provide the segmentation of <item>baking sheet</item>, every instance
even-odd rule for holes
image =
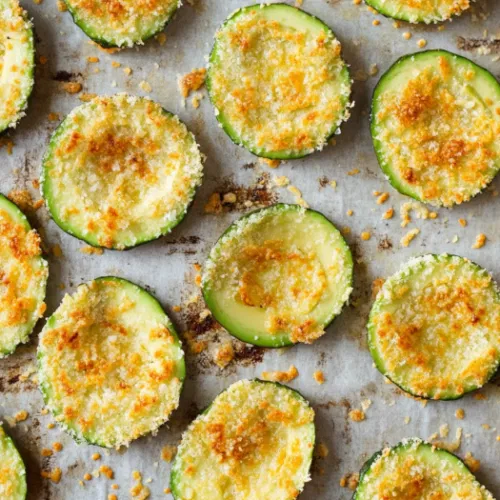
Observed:
[[[40,199],[31,182],[38,179],[41,158],[50,135],[59,122],[48,119],[52,112],[64,117],[80,100],[64,91],[60,79],[81,82],[86,93],[113,93],[121,91],[144,95],[139,82],[146,81],[153,87],[149,95],[180,116],[194,133],[207,157],[204,182],[186,219],[168,237],[123,253],[106,251],[102,256],[81,254],[83,244],[60,230],[41,207],[31,219],[42,230],[47,248],[61,247],[62,257],[49,252],[50,272],[47,315],[56,308],[65,292],[72,292],[78,284],[102,275],[117,274],[148,288],[161,300],[180,331],[194,330],[207,347],[200,355],[187,351],[188,375],[179,409],[157,435],[135,441],[128,450],[106,452],[94,446],[78,445],[57,428],[47,429],[51,416],[42,414],[42,399],[30,372],[33,368],[37,334],[11,357],[0,361],[0,417],[7,421],[20,410],[27,410],[30,418],[14,426],[7,426],[28,465],[29,499],[105,499],[110,492],[129,499],[133,470],[140,471],[152,498],[166,498],[170,465],[161,459],[162,446],[176,444],[187,425],[221,390],[240,378],[258,376],[265,370],[286,370],[294,363],[301,375],[290,384],[310,400],[317,413],[318,441],[327,445],[329,456],[315,461],[311,480],[300,499],[348,499],[352,493],[338,486],[342,475],[358,471],[367,457],[385,445],[410,436],[429,437],[447,422],[451,431],[444,441],[453,442],[458,427],[464,428],[460,456],[469,451],[482,462],[477,476],[500,499],[498,423],[500,384],[490,383],[481,393],[483,400],[470,395],[456,402],[429,402],[426,406],[401,394],[376,371],[366,347],[364,326],[371,301],[371,281],[394,273],[409,257],[424,252],[451,252],[463,255],[488,268],[500,282],[500,196],[500,179],[475,200],[451,210],[440,209],[436,220],[414,219],[407,228],[400,228],[399,207],[408,200],[389,187],[378,166],[371,145],[368,122],[369,96],[378,78],[398,56],[418,50],[417,40],[426,39],[428,48],[444,48],[457,51],[457,37],[463,37],[460,47],[467,49],[472,37],[486,54],[468,53],[471,58],[500,76],[500,64],[495,56],[498,44],[481,40],[493,36],[500,38],[500,11],[495,0],[477,2],[473,10],[439,31],[437,27],[393,26],[393,21],[374,14],[348,0],[304,0],[302,8],[322,18],[337,33],[356,80],[353,95],[356,105],[335,146],[302,160],[286,162],[275,171],[233,144],[217,125],[206,95],[199,109],[182,102],[177,86],[177,76],[205,64],[216,28],[233,10],[248,3],[241,0],[198,0],[182,7],[167,29],[165,45],[151,39],[145,46],[112,54],[101,51],[72,23],[69,13],[59,12],[55,2],[46,0],[40,5],[22,2],[34,20],[37,38],[37,58],[46,57],[48,62],[37,65],[35,90],[26,117],[9,137],[15,143],[11,156],[1,149],[0,191],[27,190]],[[301,345],[284,350],[265,350],[235,343],[237,358],[223,371],[213,363],[214,351],[231,338],[209,320],[198,321],[203,308],[195,281],[195,264],[201,263],[223,229],[246,210],[278,201],[294,202],[296,196],[285,188],[274,187],[275,176],[287,176],[311,207],[324,213],[340,228],[350,228],[346,238],[356,256],[355,288],[350,305],[314,346]],[[218,214],[206,214],[204,208],[212,193],[236,192],[239,202]],[[95,472],[102,463],[112,467],[116,479],[97,478],[78,484],[86,472]],[[369,403],[365,421],[357,423],[348,419],[348,411]],[[62,477],[58,485],[40,477],[40,471],[61,467]],[[408,248],[400,247],[400,238],[414,226],[422,230]],[[63,443],[64,451],[42,459],[41,450],[56,441]],[[489,237],[485,248],[472,250],[476,234],[483,232]],[[377,205],[373,190],[391,193],[385,205]],[[313,379],[314,370],[323,370],[327,382],[320,386]],[[391,206],[397,214],[392,220],[382,220],[381,214]],[[466,418],[457,421],[454,411],[463,407]],[[379,67],[378,76],[367,76],[373,63]],[[373,236],[366,242],[359,237],[364,230]],[[103,455],[98,463],[90,458],[96,451]],[[468,219],[467,228],[460,227],[458,218]],[[88,63],[88,56],[98,56],[99,63]],[[405,30],[414,34],[409,41],[402,37]],[[121,68],[112,68],[111,61],[121,62]],[[129,77],[123,72],[125,66],[133,70]],[[112,492],[110,484],[117,483],[120,489]],[[335,179],[337,189],[327,183]]]

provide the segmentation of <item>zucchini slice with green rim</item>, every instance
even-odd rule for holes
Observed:
[[[167,421],[171,413],[177,408],[185,374],[184,354],[173,325],[157,300],[142,288],[124,279],[113,277],[102,277],[78,287],[74,294],[65,296],[60,306],[49,319],[41,334],[38,352],[38,372],[40,387],[46,404],[57,420],[78,442],[86,442],[105,447],[120,447],[149,432],[154,432]]]
[[[0,133],[10,127],[15,127],[19,119],[22,118],[34,85],[35,52],[32,25],[28,19],[27,14],[19,4],[17,0],[0,0],[0,60],[1,64],[0,85]]]
[[[235,383],[217,396],[210,406],[194,420],[184,434],[172,467],[170,485],[175,500],[224,500],[230,498],[234,500],[291,500],[297,497],[308,480],[315,440],[314,411],[299,393],[281,384],[256,380],[242,380]]]
[[[146,98],[139,98],[123,94],[118,94],[111,97],[98,97],[72,111],[53,134],[43,164],[41,184],[42,194],[54,220],[63,230],[92,245],[122,250],[153,240],[171,231],[184,217],[202,178],[202,157],[194,137],[177,117],[163,110],[160,105]]]
[[[438,255],[428,254],[410,260],[401,270],[386,280],[378,294],[370,314],[368,324],[368,343],[371,354],[379,371],[406,392],[419,397],[444,400],[457,399],[467,393],[483,386],[495,374],[500,362],[500,294],[491,276],[487,271],[463,257],[445,254]]]
[[[456,455],[416,438],[405,440],[391,448],[386,448],[373,455],[365,464],[360,474],[359,483],[352,500],[375,500],[392,499],[396,500],[427,499],[456,499],[479,500],[494,500],[492,495],[479,482],[463,462]]]
[[[32,229],[26,217],[16,205],[0,194],[0,358],[12,353],[19,344],[27,342],[32,331],[39,318],[43,316],[46,306],[44,302],[46,293],[46,286],[48,275],[48,264],[42,256],[41,241],[37,231]]]
[[[273,159],[290,159],[302,157],[324,147],[331,136],[339,132],[339,125],[349,117],[351,81],[347,67],[341,56],[341,45],[330,28],[317,18],[297,8],[282,3],[254,5],[239,9],[228,18],[216,34],[214,46],[210,56],[207,80],[206,84],[220,124],[232,140],[258,156]]]
[[[323,334],[325,329],[340,312],[352,292],[353,261],[350,250],[342,235],[326,217],[315,211],[303,208],[297,205],[278,204],[245,215],[229,227],[212,249],[207,260],[202,277],[202,288],[205,301],[216,320],[234,336],[245,342],[263,347],[280,347],[300,342],[311,343]]]
[[[27,490],[26,471],[24,463],[13,441],[5,432],[2,426],[0,425],[0,496],[1,500],[23,500],[26,498]]]
[[[403,56],[382,76],[374,92],[372,104],[372,116],[371,129],[374,146],[380,166],[392,185],[403,194],[432,205],[449,207],[469,200],[488,185],[500,169],[500,85],[491,73],[465,58],[443,50],[432,50]]]
[[[407,0],[365,0],[367,4],[375,9],[382,14],[388,17],[413,23],[436,23],[448,20],[454,16],[460,15],[471,6],[471,0],[412,0],[411,2]]]
[[[140,44],[162,31],[181,5],[181,0],[115,0],[111,1],[99,0],[64,0],[75,24],[79,26],[85,34],[97,43],[104,47],[131,47],[135,44]]]

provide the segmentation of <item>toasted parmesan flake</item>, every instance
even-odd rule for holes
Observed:
[[[355,496],[356,500],[393,499],[430,499],[457,499],[461,498],[469,500],[493,500],[492,495],[482,486],[478,482],[471,472],[460,459],[449,452],[417,439],[410,439],[403,442],[392,448],[387,448],[376,454],[366,463],[361,475]]]
[[[336,228],[320,214],[294,205],[278,204],[243,217],[231,226],[212,249],[202,274],[202,287],[206,303],[217,321],[241,340],[258,345],[280,346],[298,342],[311,343],[323,334],[326,326],[341,310],[351,293],[352,259],[346,243]]]
[[[382,14],[400,20],[407,21],[411,23],[418,23],[422,22],[427,24],[441,22],[449,19],[453,16],[459,15],[470,7],[472,1],[468,0],[367,0],[368,4]]]
[[[201,414],[190,426],[183,436],[172,469],[170,487],[175,498],[195,500],[221,500],[230,498],[234,500],[264,499],[289,500],[298,496],[308,478],[314,447],[314,411],[298,393],[278,384],[243,380],[232,385],[215,399],[207,411]]]
[[[41,334],[38,353],[40,385],[47,405],[58,421],[74,438],[107,447],[126,445],[143,434],[154,431],[168,419],[170,414],[178,405],[184,371],[183,353],[172,325],[157,301],[145,291],[129,282],[118,278],[100,278],[78,288],[73,296],[66,295],[60,306],[49,320]],[[101,472],[111,479],[112,471],[101,468]]]
[[[68,8],[71,13],[76,24],[93,40],[105,46],[120,47],[130,47],[136,44],[141,44],[147,39],[162,31],[164,27],[174,14],[181,4],[180,0],[115,0],[108,2],[101,0],[90,1],[86,0],[65,0]]]
[[[42,316],[45,310],[44,302],[48,272],[47,262],[42,258],[41,241],[37,232],[31,228],[27,219],[17,206],[0,194],[0,358],[12,353],[18,344],[27,342],[29,336],[38,319]]]
[[[18,121],[22,117],[34,84],[34,57],[35,53],[32,26],[25,11],[21,7],[17,0],[4,0],[0,7],[0,51],[1,59],[0,86],[1,90],[0,99],[0,133],[9,127],[15,127]]]
[[[402,58],[383,76],[375,92],[372,107],[373,118],[372,134],[380,165],[393,185],[401,192],[424,202],[439,206],[449,206],[468,201],[488,185],[500,168],[500,116],[491,111],[500,104],[500,86],[492,75],[468,60],[445,51],[429,51]],[[491,104],[487,104],[486,98],[490,98]]]
[[[500,357],[500,296],[490,275],[483,269],[466,259],[457,256],[429,254],[412,260],[400,271],[385,281],[371,312],[368,325],[370,350],[378,369],[400,387],[414,395],[435,399],[455,399],[485,384],[497,369]]]
[[[165,111],[150,99],[118,94],[112,97],[98,97],[72,111],[57,130],[44,160],[42,191],[54,219],[63,229],[94,246],[121,249],[149,241],[169,232],[184,216],[202,177],[202,158],[194,137],[177,117]]]
[[[208,76],[208,86],[212,101],[216,109],[216,116],[231,139],[259,156],[275,159],[282,159],[302,157],[324,147],[332,135],[336,133],[341,123],[349,117],[349,101],[351,82],[347,68],[341,57],[341,46],[331,30],[319,20],[300,10],[284,4],[262,4],[239,9],[225,22],[217,33],[214,48],[210,57]]]

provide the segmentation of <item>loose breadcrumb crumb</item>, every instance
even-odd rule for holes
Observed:
[[[41,471],[41,476],[50,480],[56,484],[60,482],[62,475],[62,470],[58,467],[48,471],[44,470]]]
[[[63,450],[63,446],[62,443],[58,442],[54,442],[52,445],[52,449],[57,452],[61,452]]]
[[[402,247],[408,247],[411,242],[420,232],[421,231],[417,228],[413,228],[415,229],[410,230],[407,234],[402,237],[400,242]]]
[[[151,86],[148,82],[143,80],[139,83],[139,87],[145,92],[148,93],[152,91],[152,87]]]
[[[424,39],[419,39],[417,42],[417,46],[420,48],[424,48],[427,44],[427,41]]]
[[[91,457],[92,459],[92,460],[96,461],[101,459],[101,455],[98,453],[94,453],[94,455],[93,453]]]
[[[263,372],[261,376],[263,380],[278,382],[289,382],[293,380],[298,377],[299,373],[297,369],[294,365],[291,365],[287,371],[273,371]]]
[[[204,85],[207,71],[206,68],[195,68],[191,72],[180,77],[178,83],[181,94],[184,98],[188,97],[191,91],[195,91],[200,89]]]
[[[403,36],[403,38],[407,40],[411,39],[412,35],[410,32],[404,32],[402,36]]]
[[[463,420],[465,415],[465,413],[463,409],[462,408],[458,408],[455,413],[455,417],[460,420]]]
[[[467,221],[465,219],[461,218],[457,220],[462,227],[466,227],[467,225]]]
[[[359,481],[359,473],[348,473],[342,477],[339,483],[342,488],[348,487],[351,491],[353,491],[357,488]]]
[[[476,240],[473,246],[471,247],[474,249],[478,249],[482,248],[485,244],[487,239],[486,235],[482,233],[481,233],[476,236]]]
[[[105,465],[101,465],[99,468],[99,472],[100,472],[109,479],[113,479],[114,477],[114,472],[109,466]]]
[[[349,418],[353,421],[356,422],[360,422],[364,420],[365,420],[365,414],[362,410],[358,409],[352,409],[348,414]]]
[[[87,59],[88,62],[91,63],[96,63],[100,62],[100,61],[99,57],[95,56],[88,56]]]
[[[53,451],[49,449],[45,448],[42,448],[41,452],[41,456],[45,457],[49,457],[53,455]]]
[[[88,481],[92,480],[93,476],[89,473],[85,473],[83,477],[84,480]]]
[[[224,369],[230,364],[234,357],[234,350],[232,344],[229,342],[219,348],[216,352],[214,361],[220,369]]]
[[[169,463],[172,462],[172,461],[175,456],[177,451],[177,447],[172,445],[166,445],[162,448],[161,453],[161,459]]]
[[[371,239],[371,233],[366,231],[361,233],[361,239],[365,241],[367,241]]]
[[[383,215],[382,218],[387,220],[388,219],[392,219],[394,215],[394,210],[393,208],[389,208]]]
[[[381,194],[380,195],[377,199],[377,204],[381,205],[382,204],[386,202],[388,200],[390,196],[388,192],[385,192]]]
[[[319,370],[317,370],[313,373],[313,377],[316,382],[320,385],[322,385],[325,381],[325,377],[323,371]]]
[[[29,413],[25,410],[21,410],[14,415],[14,418],[16,422],[21,422],[27,420],[28,416],[29,418]]]
[[[260,158],[258,159],[259,163],[264,164],[273,169],[278,168],[281,163],[281,160],[276,159]]]
[[[63,82],[62,85],[63,90],[69,94],[74,94],[79,93],[82,89],[82,84],[78,82]]]
[[[314,453],[315,457],[320,458],[322,459],[327,457],[329,453],[329,449],[328,448],[325,444],[321,442],[316,445],[315,451]]]

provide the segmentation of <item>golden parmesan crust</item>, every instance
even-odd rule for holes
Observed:
[[[459,396],[485,384],[495,370],[500,356],[500,298],[490,275],[467,260],[459,257],[445,255],[435,256],[429,255],[412,260],[402,271],[385,281],[378,295],[370,316],[369,325],[371,348],[380,369],[394,382],[415,395],[439,399]]]
[[[368,3],[381,10],[384,14],[411,22],[423,22],[427,23],[443,21],[449,19],[453,16],[462,14],[465,10],[469,9],[471,4],[470,0],[370,0]]]
[[[339,313],[351,290],[350,282],[352,270],[349,252],[339,233],[321,216],[312,215],[296,206],[281,209],[279,205],[243,218],[221,238],[212,251],[211,256],[205,267],[203,278],[204,287],[215,297],[216,308],[224,308],[224,315],[249,315],[246,327],[260,328],[261,333],[277,338],[282,335],[287,335],[291,342],[311,343],[322,335],[331,315]]]
[[[76,439],[83,439],[104,446],[120,446],[158,428],[178,405],[184,374],[183,353],[169,320],[156,301],[143,290],[128,282],[114,278],[102,278],[79,287],[73,296],[66,295],[58,309],[48,322],[41,335],[39,351],[41,387],[49,408]]]
[[[485,488],[481,486],[472,474],[458,458],[419,440],[405,441],[397,447],[384,449],[362,476],[355,496],[356,500],[444,500],[454,498],[472,500],[493,500],[492,496]]]
[[[27,100],[33,86],[34,55],[33,38],[31,24],[27,19],[27,15],[16,0],[5,0],[0,3],[0,132],[10,126],[14,127],[19,119],[23,116]]]
[[[269,5],[243,10],[225,24],[217,34],[209,70],[211,97],[221,122],[230,128],[234,139],[262,156],[280,154],[304,155],[324,146],[329,138],[349,115],[347,108],[350,91],[350,82],[346,67],[341,57],[341,45],[328,28],[316,19],[305,20],[307,15],[290,7]],[[279,9],[287,9],[287,17],[273,13]]]
[[[167,232],[182,219],[201,181],[202,167],[201,155],[193,136],[176,117],[165,112],[159,105],[148,99],[141,99],[122,94],[111,97],[99,97],[73,111],[55,133],[44,162],[43,194],[55,219],[64,229],[95,246],[122,249],[153,239]]]
[[[21,500],[25,498],[26,492],[26,473],[23,461],[12,441],[5,433],[0,425],[0,498],[7,500]]]
[[[488,82],[482,70],[463,58],[458,59],[449,54],[438,55],[424,54],[414,60],[410,58],[398,63],[398,71],[394,76],[389,72],[386,78],[392,80],[386,84],[374,103],[374,134],[380,159],[392,172],[387,172],[396,185],[402,187],[406,193],[430,204],[449,206],[467,201],[489,184],[500,168],[500,116],[491,111],[500,104],[500,91],[495,81]],[[488,104],[482,100],[491,94],[496,96],[496,100]]]
[[[208,498],[215,500],[230,498],[237,500],[271,499],[276,500],[290,500],[296,498],[309,478],[309,471],[314,445],[314,412],[303,398],[287,388],[271,383],[244,380],[234,384],[216,398],[208,409],[193,422],[184,435],[174,465],[171,485],[176,498],[195,500]]]
[[[40,237],[36,231],[31,229],[25,218],[16,207],[0,195],[0,357],[10,353],[20,342],[26,342],[36,322],[43,314],[45,310],[45,287],[48,275],[48,267],[41,255]]]
[[[92,38],[111,45],[129,47],[136,43],[140,43],[160,31],[172,16],[180,5],[180,0],[65,0],[68,7],[74,17],[77,24]]]

